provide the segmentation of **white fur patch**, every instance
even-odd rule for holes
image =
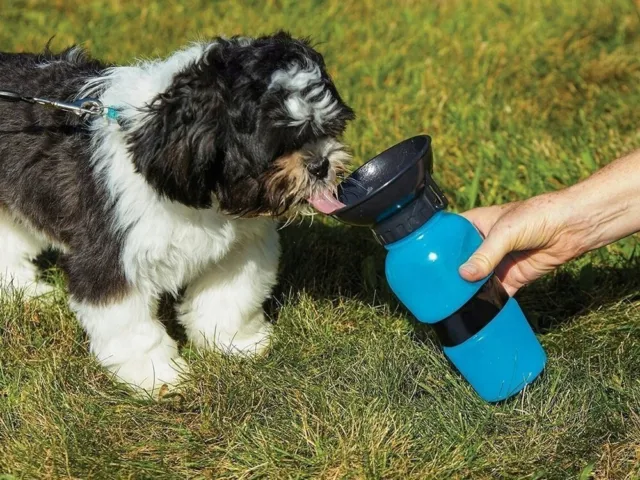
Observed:
[[[332,119],[339,114],[339,104],[328,89],[323,85],[321,72],[318,65],[308,64],[303,66],[298,63],[294,63],[288,69],[275,71],[272,76],[269,88],[281,88],[288,92],[288,96],[284,103],[290,118],[288,126],[300,126],[310,122],[321,130],[324,123]],[[302,91],[311,88],[305,95]]]
[[[163,384],[176,385],[180,375],[187,372],[186,363],[179,356],[176,342],[168,336],[163,326],[154,316],[156,306],[154,301],[134,291],[126,298],[119,302],[106,305],[96,305],[71,299],[70,304],[90,339],[91,350],[99,362],[126,383],[148,392],[157,392]]]
[[[37,280],[37,269],[32,260],[51,244],[44,235],[31,230],[28,226],[22,224],[5,212],[0,209],[0,288],[20,291],[28,297],[35,297],[51,292],[54,288]]]
[[[239,245],[221,261],[188,287],[185,293],[183,302],[179,309],[179,320],[184,326],[189,337],[195,344],[206,347],[214,347],[224,350],[255,353],[262,350],[268,346],[267,338],[271,331],[271,326],[263,319],[262,302],[267,298],[276,282],[279,254],[279,242],[277,232],[273,230],[263,238],[247,244]]]

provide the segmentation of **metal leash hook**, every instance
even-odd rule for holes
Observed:
[[[99,100],[91,98],[83,98],[73,102],[66,102],[36,97],[23,96],[16,92],[10,91],[0,90],[0,100],[10,102],[24,102],[32,104],[37,104],[56,109],[72,113],[82,118],[89,116],[101,116],[113,119],[117,118],[116,110],[112,108],[106,108]]]

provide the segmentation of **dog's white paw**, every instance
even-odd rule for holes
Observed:
[[[37,299],[50,298],[55,291],[55,287],[45,283],[37,281],[20,281],[16,279],[13,279],[8,282],[2,282],[2,291],[5,295],[9,295],[13,297],[25,299]]]
[[[116,375],[119,380],[134,389],[138,395],[143,397],[150,396],[155,399],[168,391],[173,391],[177,389],[183,379],[189,373],[189,368],[185,360],[179,356],[167,356],[166,349],[157,348],[143,356],[132,358],[123,364],[110,366],[109,369]]]
[[[23,293],[26,297],[31,299],[47,297],[51,296],[55,291],[55,287],[45,283],[39,282],[34,282],[22,288]]]
[[[197,347],[203,349],[212,349],[219,350],[226,354],[253,356],[257,356],[265,353],[270,346],[270,340],[273,329],[273,325],[264,320],[264,316],[261,312],[251,320],[242,324],[240,328],[234,331],[212,330],[208,335],[201,331],[187,331],[192,342]]]
[[[254,330],[250,331],[243,330],[233,337],[221,342],[222,348],[232,354],[255,356],[263,355],[269,349],[271,336],[273,329],[273,325],[263,320]]]

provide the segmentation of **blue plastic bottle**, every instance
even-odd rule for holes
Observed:
[[[489,402],[501,401],[519,392],[543,371],[546,361],[546,355],[515,299],[509,298],[501,284],[493,275],[477,283],[466,282],[459,274],[458,269],[480,245],[482,238],[473,225],[462,216],[445,211],[447,200],[431,177],[432,156],[429,136],[418,136],[403,142],[382,153],[352,174],[339,188],[339,197],[346,207],[334,213],[335,217],[347,223],[369,226],[388,251],[386,259],[386,278],[393,292],[418,320],[433,326],[449,359],[483,399]]]
[[[446,355],[484,400],[491,402],[503,400],[519,392],[540,374],[546,362],[546,355],[515,299],[509,297],[494,276],[477,283],[468,283],[459,276],[458,267],[464,263],[480,244],[481,238],[477,231],[464,217],[442,211],[437,213],[422,226],[403,239],[387,245],[386,276],[390,287],[404,305],[421,321],[436,327]],[[442,322],[452,324],[445,327]]]

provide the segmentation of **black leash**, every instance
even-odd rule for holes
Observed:
[[[72,102],[66,102],[36,97],[32,97],[24,96],[12,91],[0,90],[0,101],[11,102],[9,103],[23,102],[31,104],[36,104],[72,113],[84,119],[88,117],[95,117],[99,116],[111,120],[119,121],[119,109],[112,107],[105,107],[99,100],[91,98],[82,98]]]

